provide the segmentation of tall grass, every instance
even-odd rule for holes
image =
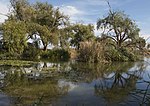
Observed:
[[[93,63],[104,62],[102,63],[117,61],[123,62],[128,61],[136,61],[138,59],[135,53],[132,52],[134,51],[130,51],[128,49],[130,48],[117,48],[112,45],[111,45],[106,41],[98,41],[100,42],[94,41],[90,41],[92,42],[87,41],[85,42],[81,42],[80,44],[80,48],[78,52],[79,52],[78,59],[79,61]]]
[[[104,58],[105,50],[105,45],[106,43],[105,42],[101,42],[91,41],[92,42],[87,41],[85,42],[81,42],[80,45],[79,53],[78,60],[84,62],[88,62],[92,63],[90,62],[94,63],[97,62],[95,63],[100,62],[105,62],[105,56]]]

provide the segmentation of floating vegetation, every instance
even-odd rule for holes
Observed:
[[[0,65],[4,65],[13,66],[29,66],[35,64],[37,62],[30,61],[16,60],[0,60]]]

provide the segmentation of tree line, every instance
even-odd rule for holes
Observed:
[[[101,57],[105,57],[105,59],[110,56],[106,56],[107,52],[109,52],[108,48],[112,46],[115,50],[120,51],[129,47],[133,49],[140,50],[144,48],[146,43],[144,38],[139,37],[139,32],[140,30],[134,21],[127,15],[121,11],[114,11],[110,8],[107,16],[97,21],[97,29],[104,30],[99,38],[94,35],[94,25],[90,24],[87,25],[79,23],[71,23],[68,16],[61,12],[59,8],[56,8],[52,5],[47,2],[37,2],[32,4],[27,0],[10,0],[11,6],[11,11],[8,15],[7,14],[8,18],[0,27],[2,33],[1,46],[1,58],[9,56],[10,57],[22,58],[24,56],[34,57],[40,53],[40,57],[46,57],[50,55],[57,54],[54,56],[50,56],[50,58],[57,56],[61,58],[64,53],[68,53],[68,57],[70,55],[68,51],[73,48],[77,51],[79,60],[81,60],[82,54],[86,55],[85,56],[85,60],[88,60],[87,57],[91,57],[95,60],[100,55],[105,54]],[[92,47],[101,46],[100,49],[102,50],[97,50],[97,54],[90,52],[88,54],[84,53],[86,49],[93,50],[84,46],[90,45],[87,47]],[[49,45],[55,49],[52,50],[47,50]],[[65,51],[62,54],[61,50]],[[40,47],[42,44],[42,48]],[[105,52],[103,53],[99,51]],[[55,50],[55,52],[52,51]]]

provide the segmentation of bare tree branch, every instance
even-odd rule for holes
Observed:
[[[110,13],[113,14],[111,6],[109,2],[109,1],[106,0],[107,4],[108,4]]]
[[[0,15],[4,16],[9,17],[9,15],[1,13],[0,14]]]
[[[147,42],[150,38],[150,37],[149,36],[146,40]]]

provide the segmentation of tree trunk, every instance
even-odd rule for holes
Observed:
[[[46,51],[47,49],[47,45],[44,45],[43,51]]]
[[[119,49],[122,45],[122,42],[119,40],[118,39],[117,44],[117,45]]]
[[[43,46],[44,46],[43,51],[46,51],[47,49],[47,45],[49,45],[42,40]]]

